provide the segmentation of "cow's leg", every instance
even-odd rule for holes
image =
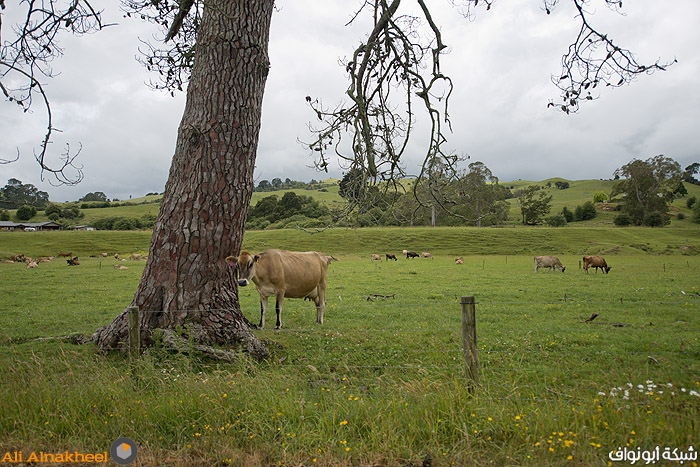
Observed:
[[[278,292],[276,296],[276,317],[277,315],[276,328],[274,329],[281,329],[282,324],[281,321],[281,317],[282,307],[284,299],[284,291],[280,292]]]
[[[317,287],[317,296],[315,299],[317,310],[317,324],[323,324],[324,311],[325,305],[325,282]]]
[[[261,301],[260,299],[261,307],[261,316],[260,320],[259,329],[264,329],[265,321],[265,315],[268,305],[268,297],[266,296],[262,296],[261,294]]]

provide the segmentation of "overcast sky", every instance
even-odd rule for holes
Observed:
[[[547,108],[547,103],[560,97],[550,78],[560,73],[560,59],[579,30],[569,1],[563,0],[551,16],[544,13],[541,0],[497,1],[488,13],[480,8],[472,21],[463,17],[445,0],[428,2],[450,52],[442,58],[443,72],[451,76],[455,84],[450,111],[453,131],[447,146],[485,164],[503,181],[560,177],[568,179],[611,178],[613,171],[635,158],[646,159],[662,153],[684,166],[700,161],[700,31],[700,1],[627,0],[624,4],[624,16],[608,12],[602,0],[590,1],[593,24],[608,32],[622,46],[633,50],[641,63],[678,60],[668,71],[641,77],[623,88],[601,90],[599,99],[583,105],[578,115],[567,115]],[[114,6],[105,12],[107,21],[120,24],[80,39],[67,36],[61,40],[66,55],[53,64],[58,77],[43,82],[52,102],[54,125],[63,131],[55,136],[51,153],[59,155],[67,144],[84,147],[78,160],[83,166],[85,180],[76,187],[55,187],[40,178],[40,170],[32,155],[45,133],[45,111],[38,106],[28,115],[4,100],[0,105],[0,157],[13,158],[19,148],[21,161],[0,166],[0,187],[13,177],[49,193],[52,201],[76,200],[89,192],[102,191],[110,198],[126,199],[164,190],[184,104],[184,93],[175,97],[146,87],[150,75],[135,59],[140,38],[151,39],[152,27],[137,20],[124,19]],[[342,176],[343,170],[336,162],[328,174],[315,171],[310,153],[296,141],[311,139],[306,125],[316,117],[303,100],[307,94],[331,106],[341,101],[348,83],[339,60],[350,55],[367,31],[362,24],[346,27],[358,1],[324,0],[293,1],[280,0],[273,16],[270,47],[271,68],[267,82],[255,175],[257,181],[279,177],[305,181]],[[404,162],[408,172],[417,174],[426,146],[419,134]],[[3,16],[3,39],[7,39],[18,1],[9,0]]]

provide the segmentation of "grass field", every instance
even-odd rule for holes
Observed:
[[[127,358],[120,354],[99,355],[91,344],[75,345],[58,339],[38,339],[95,331],[130,303],[144,264],[126,261],[127,270],[113,270],[114,260],[88,257],[101,252],[126,254],[147,251],[149,235],[141,232],[79,232],[0,234],[0,258],[16,253],[39,256],[70,249],[81,256],[81,266],[72,268],[57,260],[30,271],[21,264],[0,264],[0,378],[0,451],[103,451],[119,436],[129,436],[138,443],[140,465],[328,465],[421,465],[428,454],[433,466],[466,465],[613,465],[607,454],[619,447],[637,450],[698,448],[700,405],[700,319],[697,299],[700,292],[700,229],[604,229],[600,228],[532,229],[333,229],[313,236],[296,231],[247,232],[243,246],[255,252],[273,246],[298,250],[319,249],[340,259],[330,265],[325,325],[317,326],[310,302],[286,300],[282,331],[256,331],[273,348],[273,358],[258,364],[243,356],[238,364],[221,364],[153,348],[139,361],[138,378],[131,377]],[[481,383],[474,396],[467,391],[462,354],[460,296],[475,295]],[[404,248],[432,252],[436,258],[370,263],[369,253],[399,252]],[[577,267],[582,253],[606,253],[611,273],[585,273]],[[534,273],[533,254],[557,254],[567,268],[565,273]],[[260,319],[257,292],[250,288],[239,291],[242,308],[252,323]],[[367,301],[368,294],[395,295],[394,299]],[[464,256],[465,265],[454,265],[454,256]],[[594,321],[584,322],[593,312],[600,314]]]

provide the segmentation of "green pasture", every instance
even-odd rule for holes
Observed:
[[[700,231],[696,229],[524,229],[429,228],[332,230],[313,235],[295,231],[247,232],[243,246],[255,252],[271,247],[321,250],[340,259],[329,266],[325,325],[316,325],[314,306],[306,300],[285,300],[282,330],[255,331],[274,351],[271,359],[256,363],[242,354],[238,364],[224,364],[154,348],[145,353],[132,377],[127,357],[119,353],[99,354],[91,344],[79,345],[51,337],[92,333],[130,303],[145,263],[121,262],[128,270],[114,270],[115,259],[89,256],[101,253],[147,252],[149,235],[136,232],[90,232],[16,233],[0,235],[0,258],[13,253],[41,256],[72,248],[81,256],[81,266],[69,267],[60,259],[29,270],[22,264],[0,264],[0,402],[0,451],[104,451],[119,436],[129,436],[139,444],[141,465],[282,465],[286,466],[421,465],[429,454],[432,466],[495,465],[570,466],[609,465],[608,453],[615,449],[698,448],[700,401],[700,353],[698,303],[700,296]],[[481,385],[471,394],[463,371],[460,299],[475,295]],[[608,275],[578,269],[582,253],[603,253],[612,269]],[[259,320],[259,298],[253,286],[238,290],[243,311],[251,323]],[[533,254],[558,254],[566,272],[534,272]],[[407,259],[399,255],[403,248],[431,252],[435,259]],[[369,254],[397,253],[398,261],[371,262]],[[464,265],[455,265],[454,256],[464,256]],[[371,294],[391,296],[370,300]],[[272,311],[265,322],[275,323]]]

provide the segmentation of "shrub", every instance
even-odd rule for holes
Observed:
[[[574,213],[574,217],[576,221],[590,220],[596,217],[597,213],[595,206],[592,201],[586,201],[583,205],[577,206]]]
[[[36,215],[37,209],[33,206],[25,205],[16,210],[16,218],[21,221],[27,221]]]
[[[601,203],[609,199],[606,193],[602,192],[603,191],[599,191],[593,194],[593,202],[597,203]]]
[[[676,216],[678,220],[683,220],[687,217],[686,216],[684,213],[680,212]]]
[[[697,223],[700,223],[700,202],[695,202],[697,203],[694,203],[691,209],[692,209],[692,220]]]
[[[644,225],[651,227],[660,227],[668,223],[666,217],[660,213],[656,212],[647,215],[644,220]]]
[[[574,221],[574,213],[566,207],[565,207],[561,209],[561,214],[565,219],[567,223],[570,222]]]
[[[613,219],[613,221],[616,226],[627,226],[631,225],[632,221],[629,215],[623,213],[618,215]]]
[[[688,208],[692,208],[695,203],[697,202],[697,198],[695,196],[689,197],[686,202],[686,205]]]
[[[556,214],[558,215],[551,216],[547,218],[547,222],[550,226],[555,227],[562,227],[567,225],[567,221],[564,215],[560,214]]]
[[[0,221],[9,221],[10,219],[10,215],[8,211],[7,210],[4,210],[0,211]]]

